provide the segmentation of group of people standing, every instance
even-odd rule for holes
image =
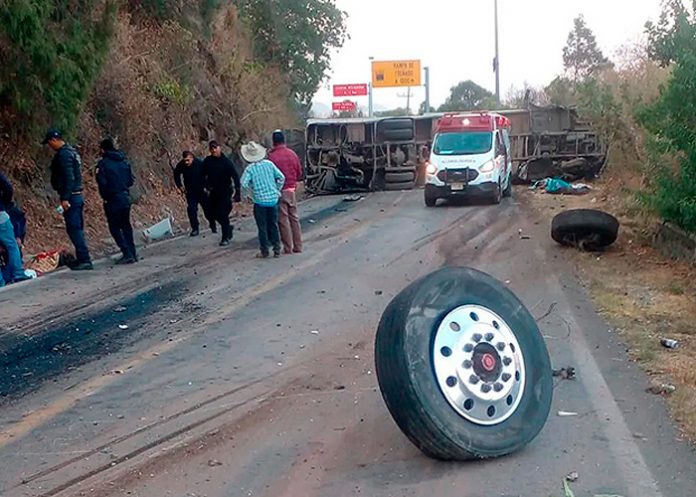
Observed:
[[[243,197],[254,203],[254,218],[257,225],[260,251],[257,257],[268,258],[272,249],[274,257],[280,257],[282,249],[285,254],[302,253],[302,236],[297,208],[296,189],[304,174],[299,157],[286,145],[283,131],[275,131],[273,135],[273,147],[269,152],[261,145],[252,141],[241,147],[241,155],[248,164],[240,178],[234,163],[222,152],[220,144],[214,141],[209,142],[209,155],[201,161],[190,151],[184,151],[174,171],[175,184],[185,194],[192,237],[200,234],[198,207],[201,207],[213,233],[217,233],[218,224],[221,232],[221,246],[229,246],[233,237],[233,228],[229,219],[233,202],[241,202]],[[84,231],[84,205],[81,157],[74,147],[65,142],[59,130],[49,128],[42,142],[55,152],[51,165],[51,185],[59,196],[60,204],[56,209],[64,218],[66,231],[75,248],[75,259],[68,265],[73,271],[92,270],[93,265]],[[130,190],[135,181],[131,167],[124,153],[117,149],[112,139],[106,137],[100,144],[101,158],[96,166],[95,175],[109,230],[122,254],[116,264],[132,264],[138,261],[130,215],[131,211]],[[23,268],[21,250],[26,230],[24,215],[13,203],[13,191],[10,182],[0,173],[0,257],[3,263],[0,286],[30,278]]]
[[[298,182],[302,180],[303,170],[298,156],[287,145],[282,131],[275,131],[272,136],[273,147],[270,151],[253,141],[241,146],[241,156],[248,164],[240,178],[233,162],[221,152],[221,146],[213,140],[209,145],[209,155],[203,160],[197,159],[191,151],[184,151],[181,160],[174,169],[175,184],[186,195],[187,211],[191,227],[190,235],[194,237],[200,234],[197,208],[201,207],[213,233],[217,233],[218,223],[222,232],[221,246],[229,245],[234,235],[229,220],[233,200],[240,203],[243,197],[254,203],[254,218],[257,225],[261,258],[268,258],[272,248],[274,257],[280,257],[282,249],[285,254],[302,253],[302,235],[297,207],[296,190]]]

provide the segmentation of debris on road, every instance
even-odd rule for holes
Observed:
[[[566,481],[571,482],[575,482],[579,479],[579,475],[577,471],[573,471],[566,476]]]
[[[345,202],[354,202],[362,200],[364,197],[364,195],[358,194],[351,194],[353,195],[348,195],[342,199]]]
[[[307,222],[310,224],[315,224],[318,222],[314,219],[309,219]]]
[[[657,395],[665,395],[674,393],[676,390],[676,386],[669,384],[662,384],[658,385],[654,385],[646,389],[647,392]]]
[[[661,342],[660,342],[663,347],[670,349],[675,349],[679,347],[679,341],[673,339],[663,338],[662,337]]]
[[[319,331],[317,330],[313,330],[309,332],[313,335],[319,335]]]
[[[576,412],[564,411],[560,410],[562,411],[558,411],[558,416],[561,417],[574,417],[580,415]]]
[[[171,218],[167,217],[154,225],[146,229],[142,233],[144,238],[146,242],[150,242],[162,239],[168,236],[173,236],[173,230],[172,225]]]
[[[565,479],[563,481],[563,486],[565,494],[565,497],[575,497],[575,495],[572,490],[569,482]]]
[[[129,328],[128,325],[124,324],[120,324],[119,326],[118,324],[119,329],[123,330],[127,330]]]
[[[383,291],[381,290],[376,290],[375,293],[375,295],[379,296],[383,295]]]
[[[124,371],[122,370],[115,370],[111,372],[116,375],[120,375],[124,374]]]
[[[114,307],[114,312],[116,312],[118,313],[126,311],[128,309],[124,306],[119,306],[115,308]]]
[[[208,466],[211,467],[223,466],[223,463],[219,461],[214,459],[210,459],[208,462]]]
[[[569,366],[567,367],[553,370],[553,376],[561,378],[565,380],[576,380],[576,371],[574,367]]]

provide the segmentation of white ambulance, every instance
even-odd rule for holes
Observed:
[[[502,198],[512,196],[512,161],[510,145],[510,119],[497,113],[482,112],[480,113],[448,113],[438,120],[429,159],[426,168],[425,203],[427,207],[434,207],[439,199],[450,199],[458,197],[484,197],[496,204],[500,203]]]

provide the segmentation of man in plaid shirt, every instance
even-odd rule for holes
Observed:
[[[249,164],[244,171],[241,181],[241,186],[245,196],[252,199],[254,206],[254,217],[257,225],[260,248],[259,258],[269,258],[269,247],[273,246],[274,258],[280,257],[280,235],[278,223],[278,205],[285,179],[283,174],[270,160],[266,159],[266,149],[253,141],[241,147],[241,155]]]

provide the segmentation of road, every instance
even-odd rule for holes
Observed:
[[[621,342],[596,313],[562,252],[548,240],[547,230],[525,206],[508,199],[499,206],[466,205],[425,209],[421,192],[375,193],[354,204],[334,197],[313,200],[303,205],[307,249],[302,255],[264,261],[254,259],[253,232],[247,222],[230,250],[218,249],[210,237],[172,241],[146,249],[140,265],[115,269],[103,262],[92,275],[62,273],[0,292],[2,358],[0,452],[0,495],[8,497],[89,496],[184,496],[339,497],[343,496],[534,497],[561,496],[563,476],[577,470],[580,479],[572,485],[576,496],[684,497],[696,491],[695,453],[678,435],[660,397],[646,393],[647,380],[637,365],[631,363]],[[428,459],[410,444],[390,418],[377,387],[372,350],[377,322],[388,301],[410,282],[444,265],[468,265],[487,272],[507,283],[538,318],[555,366],[576,366],[579,378],[556,383],[551,417],[538,439],[521,452],[501,459],[466,463],[444,463]],[[558,410],[579,413],[572,417],[558,417]]]

